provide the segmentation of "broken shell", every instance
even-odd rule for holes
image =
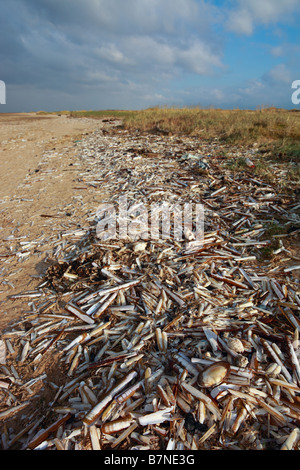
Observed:
[[[238,354],[234,361],[234,364],[238,367],[243,367],[243,368],[247,367],[247,366],[249,362],[248,358],[240,354]]]
[[[117,433],[118,432],[122,430],[126,429],[132,424],[133,420],[131,416],[126,417],[115,420],[111,422],[105,423],[102,426],[102,432],[109,434]]]
[[[271,363],[273,364],[270,364],[268,368],[267,368],[265,372],[266,374],[267,375],[271,377],[275,377],[279,375],[281,371],[281,366],[275,363]]]
[[[224,361],[220,361],[215,363],[216,364],[211,365],[206,368],[199,374],[198,379],[198,384],[202,387],[211,387],[216,386],[223,382],[228,375],[230,370],[230,364]]]
[[[140,242],[135,245],[134,250],[135,252],[144,251],[146,250],[147,244],[146,242]]]
[[[241,340],[237,338],[230,338],[227,340],[227,344],[230,349],[238,353],[243,353],[244,351],[244,346]]]

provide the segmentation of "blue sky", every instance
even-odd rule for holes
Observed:
[[[76,109],[140,109],[152,106],[193,106],[252,109],[262,106],[293,108],[291,83],[300,79],[300,0],[70,0],[2,0],[0,18],[0,79],[6,83],[6,104],[0,104],[0,112]]]

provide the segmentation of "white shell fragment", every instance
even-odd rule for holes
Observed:
[[[131,416],[126,417],[122,418],[110,422],[102,424],[102,433],[113,434],[123,430],[127,428],[132,424],[133,420]]]
[[[172,419],[172,415],[173,407],[169,407],[169,408],[164,409],[144,416],[139,418],[139,424],[142,426],[146,426],[152,424],[159,424],[169,420]]]
[[[300,438],[300,429],[298,428],[294,428],[282,446],[280,450],[293,450],[293,448],[297,442]]]
[[[273,363],[269,365],[265,372],[265,373],[271,377],[276,377],[280,374],[281,370],[281,366],[275,363]]]
[[[134,250],[136,252],[141,252],[146,250],[147,244],[146,242],[140,242],[135,245]]]
[[[224,381],[229,373],[230,369],[230,364],[224,361],[220,361],[207,367],[207,368],[200,372],[198,378],[198,382],[200,386],[205,388],[212,387],[219,385]]]
[[[238,353],[243,353],[244,351],[244,346],[240,339],[238,338],[230,338],[227,340],[227,344],[230,349]]]
[[[2,340],[0,340],[0,364],[5,364],[6,362],[6,345],[4,341]]]

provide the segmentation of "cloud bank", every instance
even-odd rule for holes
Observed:
[[[268,85],[281,86],[292,78],[294,64],[287,63],[283,58],[283,48],[281,44],[271,43],[269,55],[280,62],[274,63],[258,77],[244,76],[243,83],[228,84],[228,73],[240,64],[227,59],[229,42],[252,36],[256,28],[274,25],[285,16],[289,22],[292,16],[299,12],[298,0],[238,0],[230,1],[178,0],[47,0],[3,0],[0,24],[0,77],[7,85],[7,110],[18,111],[24,110],[141,108],[156,105],[193,105],[240,106],[243,99],[246,107],[249,89],[257,89],[257,82],[267,91]]]

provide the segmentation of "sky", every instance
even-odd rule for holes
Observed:
[[[1,0],[0,11],[0,84],[5,91],[5,104],[0,92],[0,112],[11,112],[119,109],[143,109],[155,106],[194,106],[233,109],[252,109],[271,106],[290,109],[300,107],[292,103],[292,83],[300,78],[300,0],[36,0]]]

